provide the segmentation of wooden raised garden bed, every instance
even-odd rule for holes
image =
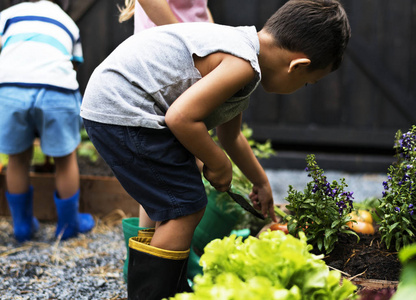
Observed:
[[[115,177],[105,176],[81,175],[81,183],[80,212],[86,212],[98,217],[104,216],[117,209],[122,210],[128,216],[138,216],[139,207],[138,203],[127,194]],[[54,174],[50,173],[31,173],[29,177],[34,188],[34,214],[39,220],[46,221],[55,221],[57,217],[53,198],[53,194],[55,187]],[[5,195],[6,186],[5,183],[5,171],[0,174],[0,216],[6,216],[10,215]]]

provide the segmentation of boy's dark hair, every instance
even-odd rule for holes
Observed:
[[[332,71],[338,69],[342,61],[344,52],[351,35],[351,31],[346,12],[338,0],[290,0],[268,19],[264,27],[265,31],[273,36],[278,46],[284,49],[294,52],[301,52],[308,56],[311,61],[309,68],[310,71],[320,69],[324,69],[332,64]]]

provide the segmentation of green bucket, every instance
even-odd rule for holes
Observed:
[[[218,238],[222,238],[229,235],[232,230],[236,225],[238,221],[238,217],[234,215],[225,212],[225,208],[221,206],[217,203],[216,198],[220,193],[215,191],[211,191],[208,195],[208,203],[204,215],[199,224],[196,228],[194,234],[192,242],[193,247],[199,252],[202,253],[206,245],[211,241]]]
[[[128,266],[129,256],[129,239],[138,235],[138,231],[146,228],[143,228],[139,227],[139,218],[137,217],[134,217],[130,218],[126,218],[122,220],[122,226],[125,242],[125,244],[127,251],[126,259],[124,263],[123,270],[123,275],[126,283],[127,281]]]

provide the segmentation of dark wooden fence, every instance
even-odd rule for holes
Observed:
[[[281,155],[269,165],[275,167],[304,167],[304,154],[318,152],[330,154],[321,156],[325,163],[325,167],[355,171],[385,171],[392,160],[394,135],[398,129],[407,130],[416,120],[416,2],[411,0],[394,1],[380,0],[344,0],[343,3],[348,13],[352,30],[352,36],[342,68],[316,84],[302,89],[291,95],[276,95],[268,94],[260,87],[255,94],[250,107],[245,116],[245,121],[253,128],[255,137],[260,140],[271,139]],[[258,0],[210,0],[210,6],[216,22],[231,25],[247,25],[254,24],[259,30],[269,16],[286,1]],[[298,150],[302,155],[298,156],[284,150]]]
[[[343,3],[348,13],[352,29],[352,37],[341,69],[314,85],[310,85],[291,95],[274,95],[266,93],[261,87],[254,93],[251,104],[244,117],[245,122],[254,129],[254,137],[259,140],[271,139],[279,153],[276,159],[266,162],[270,167],[303,167],[305,153],[327,153],[321,157],[327,161],[326,168],[343,169],[350,171],[384,171],[392,159],[392,150],[394,134],[398,129],[407,130],[412,124],[416,124],[416,2],[411,0],[392,1],[384,0],[344,0]],[[117,22],[117,5],[123,5],[123,0],[72,0],[68,11],[80,27],[83,41],[85,63],[80,67],[79,74],[80,86],[83,91],[93,69],[121,42],[133,33],[133,25],[131,21],[121,24]],[[217,23],[229,25],[255,25],[259,31],[267,18],[286,1],[282,0],[209,0],[209,6]],[[0,9],[7,7],[9,0],[0,0]],[[300,156],[292,155],[296,149]]]

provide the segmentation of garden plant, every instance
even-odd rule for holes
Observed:
[[[200,262],[203,267],[203,274],[195,277],[194,293],[184,293],[175,295],[174,300],[245,299],[271,299],[288,300],[331,299],[335,300],[358,299],[355,293],[356,287],[345,278],[340,285],[341,274],[337,271],[330,271],[322,259],[323,255],[318,256],[310,253],[312,246],[308,244],[304,233],[300,232],[299,239],[279,231],[270,231],[263,232],[258,238],[251,236],[244,240],[234,235],[214,240],[205,247],[205,252],[202,256]]]
[[[377,209],[377,212],[380,217],[379,226],[379,230],[382,236],[382,240],[389,249],[392,245],[398,251],[403,247],[416,242],[416,214],[414,205],[416,205],[416,126],[413,126],[408,132],[403,133],[399,130],[396,134],[394,147],[396,154],[397,161],[389,167],[387,175],[387,181],[383,182],[384,189],[383,196],[380,200],[380,204]]]
[[[307,165],[305,170],[309,173],[308,175],[312,180],[307,185],[303,192],[297,191],[290,185],[286,199],[289,203],[286,208],[291,212],[284,217],[290,234],[296,236],[301,232],[305,233],[308,243],[317,247],[320,251],[328,254],[333,250],[335,245],[338,241],[339,233],[355,235],[359,241],[359,236],[347,226],[349,222],[353,222],[350,215],[353,209],[353,193],[345,190],[347,186],[343,177],[339,183],[335,180],[330,183],[322,170],[318,165],[315,159],[315,155],[311,154],[306,157]]]

